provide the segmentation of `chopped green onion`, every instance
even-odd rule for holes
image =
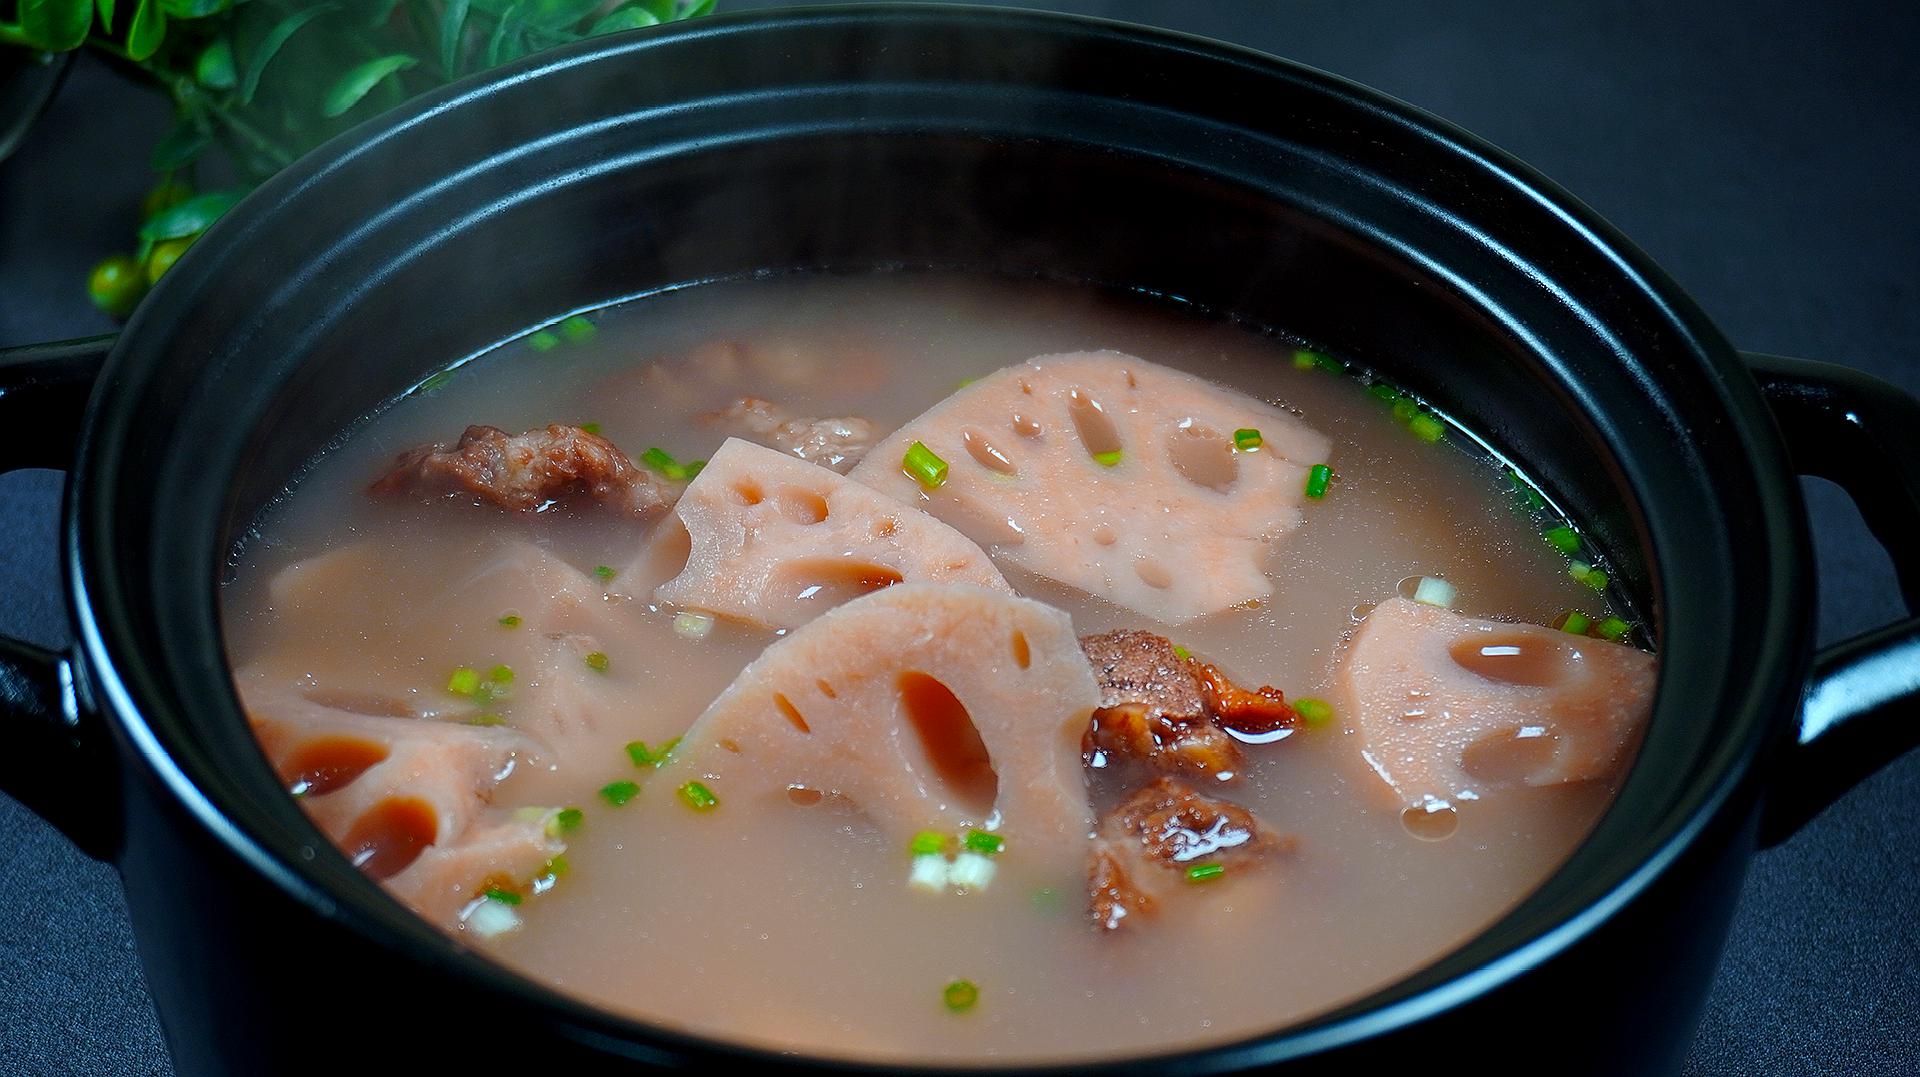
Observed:
[[[610,667],[610,658],[604,652],[592,652],[585,656],[585,664],[591,669],[597,672],[606,672]]]
[[[447,691],[456,695],[471,696],[479,690],[481,679],[479,672],[471,667],[459,667],[452,672],[447,683]]]
[[[517,628],[523,623],[523,619],[517,614],[508,614],[498,618],[498,623],[502,626],[508,628]]]
[[[1537,512],[1544,510],[1546,506],[1545,501],[1536,489],[1516,471],[1509,468],[1506,473],[1515,494],[1527,510]]]
[[[921,831],[914,836],[910,843],[910,852],[916,856],[941,854],[945,850],[948,840],[947,836],[934,831]]]
[[[1367,393],[1377,399],[1390,404],[1398,400],[1400,396],[1399,392],[1392,386],[1384,382],[1376,382],[1367,387]]]
[[[626,746],[626,750],[634,766],[658,768],[666,763],[671,753],[680,741],[681,737],[674,737],[664,742],[657,748],[650,748],[642,741],[629,742]]]
[[[669,453],[657,446],[652,446],[643,452],[640,459],[642,463],[667,477],[676,479],[684,476],[684,470]]]
[[[956,1013],[965,1012],[973,1008],[978,1002],[979,992],[977,985],[966,980],[957,980],[948,984],[943,991],[943,1000],[946,1007],[951,1011]]]
[[[1305,486],[1305,496],[1310,499],[1322,499],[1326,494],[1331,478],[1331,468],[1325,464],[1315,464],[1310,467],[1307,476]]]
[[[1597,591],[1604,591],[1608,584],[1608,578],[1605,572],[1581,561],[1573,561],[1569,567],[1569,575],[1575,580]]]
[[[1347,365],[1327,355],[1310,349],[1296,349],[1293,354],[1293,364],[1298,369],[1311,369],[1316,367],[1331,373],[1344,373]]]
[[[1451,608],[1457,596],[1457,590],[1454,585],[1439,577],[1423,576],[1419,581],[1412,596],[1414,601],[1442,608]]]
[[[498,715],[490,714],[480,714],[467,719],[465,724],[485,727],[500,726],[506,724],[505,719]]]
[[[909,477],[914,479],[927,489],[937,489],[947,480],[949,465],[922,442],[916,440],[908,448],[903,458],[902,469]]]
[[[690,481],[696,477],[707,465],[708,461],[704,460],[695,460],[683,465],[683,471],[685,479]]]
[[[1334,715],[1331,705],[1320,699],[1308,697],[1294,700],[1290,706],[1308,726],[1321,726],[1331,721]]]
[[[1555,548],[1564,554],[1571,555],[1578,553],[1581,545],[1577,532],[1571,527],[1562,525],[1550,528],[1543,532],[1543,537]]]
[[[1117,466],[1123,459],[1123,450],[1115,449],[1091,454],[1094,460],[1102,466],[1111,468]]]
[[[602,433],[602,425],[597,422],[585,422],[578,425],[579,429],[586,433],[597,436]]]
[[[964,847],[968,850],[990,856],[998,854],[1004,846],[1004,836],[977,830],[969,830],[965,836]]]
[[[567,341],[577,343],[592,339],[597,333],[597,328],[591,320],[581,315],[573,315],[562,321],[559,326],[560,332]]]
[[[1594,622],[1588,616],[1577,610],[1567,610],[1555,619],[1553,627],[1573,635],[1585,635]]]
[[[484,891],[483,895],[486,899],[507,905],[514,906],[522,904],[523,900],[521,895],[510,890],[494,887]]]
[[[1191,652],[1185,646],[1176,644],[1172,648],[1176,657],[1185,660],[1192,660]]]
[[[1434,443],[1443,439],[1445,432],[1444,424],[1430,415],[1421,412],[1408,420],[1409,429],[1416,437],[1425,442]]]
[[[422,393],[431,392],[440,388],[452,380],[454,376],[454,371],[442,371],[432,375],[421,383],[417,391]]]
[[[519,916],[509,907],[501,903],[485,900],[480,900],[473,903],[463,914],[461,920],[463,927],[473,931],[485,939],[516,930],[522,926]]]
[[[675,615],[672,627],[677,635],[690,640],[701,640],[710,635],[716,622],[714,617],[708,614],[693,612],[683,612]]]
[[[1626,636],[1632,627],[1628,622],[1616,616],[1610,616],[1600,621],[1593,631],[1601,639],[1613,642],[1618,642]]]
[[[1234,446],[1237,451],[1248,452],[1259,449],[1263,443],[1262,435],[1259,430],[1251,428],[1241,428],[1234,431],[1233,438]]]
[[[957,381],[955,386],[956,390],[965,389],[979,379],[975,377],[967,377]]]
[[[515,675],[513,671],[508,665],[500,664],[493,667],[489,673],[489,680],[497,685],[512,684]]]
[[[584,821],[584,813],[582,809],[570,807],[562,809],[555,814],[548,828],[550,833],[556,833],[576,829]]]
[[[949,863],[943,855],[933,853],[916,855],[912,859],[908,882],[909,887],[933,893],[945,893],[949,883]]]
[[[989,856],[976,851],[962,851],[954,859],[949,867],[948,881],[954,888],[971,891],[982,891],[987,889],[997,871],[995,864]]]
[[[534,895],[546,893],[557,885],[558,880],[568,872],[569,866],[564,855],[556,855],[544,864],[540,874],[534,877],[530,883],[531,891]]]
[[[1225,874],[1225,866],[1216,862],[1209,862],[1188,867],[1186,871],[1186,877],[1188,881],[1197,883],[1217,879]]]
[[[1408,399],[1402,398],[1395,401],[1392,407],[1392,414],[1396,421],[1403,423],[1408,423],[1419,414],[1418,406]]]
[[[635,797],[640,791],[639,785],[635,782],[623,780],[610,783],[599,790],[599,795],[610,804],[614,806],[623,806]]]
[[[609,581],[615,578],[617,574],[617,570],[607,565],[599,565],[593,570],[595,575],[604,581]]]
[[[546,330],[541,330],[531,335],[527,340],[528,345],[538,352],[548,352],[561,345],[561,338],[553,332]]]
[[[689,807],[697,811],[710,811],[718,805],[718,798],[709,788],[699,781],[689,781],[678,788],[676,792],[680,799]]]

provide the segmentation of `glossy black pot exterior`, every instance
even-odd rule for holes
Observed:
[[[1151,1062],[1154,1073],[1276,1067],[1291,1073],[1351,1073],[1356,1065],[1456,1060],[1496,1073],[1550,1057],[1557,1073],[1659,1073],[1677,1066],[1714,967],[1747,858],[1919,736],[1920,631],[1911,621],[1817,658],[1811,654],[1811,563],[1795,468],[1848,486],[1920,595],[1920,407],[1870,379],[1814,363],[1752,357],[1754,375],[1678,289],[1588,210],[1520,165],[1433,118],[1337,79],[1224,45],[1067,17],[912,7],[727,18],[567,48],[405,108],[304,160],[253,195],[201,240],[141,308],[98,376],[72,472],[65,543],[79,652],[0,648],[0,706],[25,745],[0,760],[0,781],[121,868],[149,980],[181,1073],[316,1073],[369,1060],[459,1070],[625,1071],[635,1063],[815,1068],[616,1020],[517,979],[415,920],[337,854],[278,787],[241,720],[222,657],[215,597],[227,551],[264,505],[343,429],[444,365],[560,315],[668,286],[759,272],[943,266],[1145,289],[1320,341],[1391,375],[1460,417],[1594,529],[1659,637],[1664,674],[1647,742],[1614,807],[1561,873],[1484,935],[1401,984],[1282,1034]],[[61,463],[95,367],[81,347],[11,356],[0,367],[0,418],[20,432],[0,466]]]

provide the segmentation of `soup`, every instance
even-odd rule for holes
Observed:
[[[1263,1033],[1359,997],[1431,962],[1490,924],[1551,874],[1595,823],[1621,779],[1650,705],[1653,670],[1590,545],[1510,469],[1411,397],[1272,333],[1156,300],[1061,284],[893,273],[707,284],[564,320],[433,377],[318,458],[237,549],[222,608],[239,691],[270,760],[317,823],[401,900],[492,959],[613,1012],[776,1050],[887,1061],[1056,1060],[1161,1052]]]

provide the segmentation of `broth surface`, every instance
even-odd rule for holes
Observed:
[[[1047,283],[901,275],[797,278],[705,285],[600,311],[593,336],[542,350],[525,340],[498,348],[379,414],[319,461],[238,551],[222,601],[231,660],[293,684],[344,685],[442,708],[451,668],[540,668],[542,640],[500,627],[518,593],[490,597],[482,566],[508,541],[529,540],[584,570],[619,565],[595,639],[609,666],[584,708],[588,765],[522,765],[497,789],[496,805],[579,805],[586,820],[567,834],[567,873],[519,907],[520,930],[466,941],[525,974],[620,1013],[775,1049],[896,1061],[1037,1060],[1156,1053],[1264,1033],[1367,993],[1437,959],[1495,920],[1546,878],[1593,826],[1614,791],[1611,780],[1500,790],[1443,821],[1413,818],[1369,766],[1348,717],[1248,748],[1244,783],[1205,790],[1245,805],[1298,848],[1272,870],[1218,880],[1142,929],[1106,937],[1086,921],[1086,864],[1029,864],[1010,849],[985,893],[930,895],[906,888],[907,855],[857,813],[829,802],[783,812],[728,811],[692,812],[628,761],[626,744],[678,736],[776,635],[722,622],[707,639],[686,639],[647,597],[660,580],[631,565],[644,533],[632,519],[586,509],[518,516],[437,499],[373,500],[364,490],[400,450],[485,422],[511,431],[591,421],[632,456],[659,445],[683,460],[708,456],[721,438],[699,415],[742,395],[768,396],[798,415],[865,415],[888,431],[974,378],[1041,353],[1116,348],[1282,405],[1333,440],[1334,486],[1278,548],[1270,599],[1170,629],[1056,584],[1008,572],[1017,590],[1069,612],[1080,635],[1127,627],[1160,631],[1250,685],[1275,684],[1291,699],[1326,696],[1343,641],[1368,609],[1413,576],[1444,576],[1464,614],[1545,625],[1566,608],[1607,612],[1514,502],[1503,465],[1467,450],[1458,431],[1438,445],[1417,439],[1353,379],[1294,366],[1292,343],[1164,303]],[[638,373],[722,336],[829,359],[781,385],[748,384],[677,367],[673,393]],[[361,545],[380,553],[327,588],[327,602],[289,607],[270,586],[293,563]],[[1550,657],[1497,646],[1462,660],[1524,685]],[[941,988],[959,978],[979,984],[980,1003],[965,1014],[946,1010]],[[616,808],[595,793],[618,779],[639,782],[640,795]],[[1132,791],[1095,774],[1096,809]],[[323,783],[351,761],[316,768]]]

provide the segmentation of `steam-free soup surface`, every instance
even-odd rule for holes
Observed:
[[[1069,613],[1079,635],[1132,627],[1160,632],[1248,685],[1276,685],[1291,699],[1332,698],[1343,647],[1369,609],[1416,576],[1444,577],[1463,614],[1542,625],[1575,608],[1598,620],[1608,612],[1514,500],[1506,471],[1453,436],[1428,443],[1353,379],[1294,364],[1292,343],[1167,305],[1061,285],[908,275],[721,283],[638,300],[546,337],[504,345],[375,417],[314,466],[240,549],[223,599],[230,656],[262,683],[397,701],[420,721],[498,719],[513,732],[516,701],[571,683],[565,747],[525,754],[492,795],[496,808],[578,806],[582,821],[565,833],[565,872],[517,896],[518,929],[489,937],[455,926],[461,940],[533,978],[622,1014],[780,1050],[896,1060],[1053,1059],[1157,1052],[1248,1037],[1326,1010],[1425,966],[1491,923],[1549,875],[1596,822],[1619,776],[1503,789],[1440,813],[1412,812],[1368,761],[1351,714],[1246,748],[1243,779],[1201,789],[1250,808],[1291,850],[1259,869],[1194,883],[1151,921],[1106,933],[1088,921],[1086,860],[1039,861],[1007,848],[984,892],[934,894],[908,888],[909,854],[870,819],[830,797],[776,812],[729,801],[696,812],[626,750],[679,736],[778,635],[724,620],[701,639],[649,596],[676,568],[636,557],[651,525],[591,503],[517,515],[445,497],[371,498],[366,489],[400,451],[482,422],[514,432],[557,423],[590,423],[633,456],[655,445],[682,461],[711,456],[722,440],[707,414],[742,396],[768,397],[798,416],[862,416],[891,431],[973,379],[1039,354],[1115,348],[1278,404],[1330,439],[1335,482],[1276,550],[1270,597],[1172,628],[1033,575],[1007,571],[1015,589]],[[576,615],[598,665],[582,683],[576,651],[525,624],[550,613],[543,575],[501,555],[529,543],[586,573],[592,607]],[[703,368],[688,359],[723,338],[790,357],[785,373]],[[515,670],[512,691],[478,704],[448,690],[452,670]],[[1089,774],[1096,810],[1130,794],[1137,779],[1097,770]],[[955,1013],[942,997],[955,980],[978,985],[978,1003]],[[641,788],[619,807],[598,791],[625,780]]]

